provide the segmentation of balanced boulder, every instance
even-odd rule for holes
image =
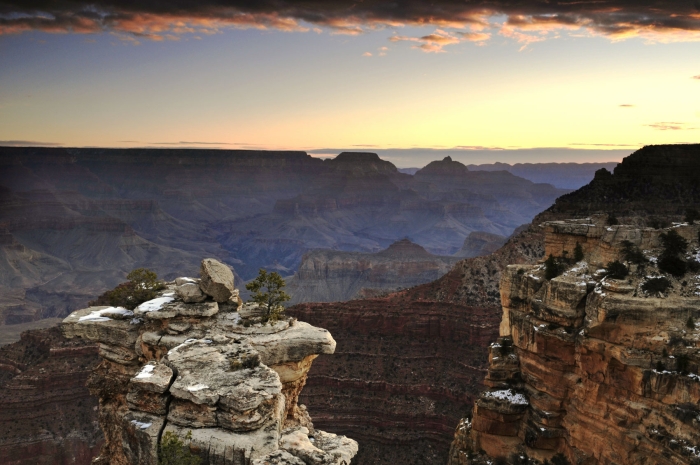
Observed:
[[[224,264],[212,258],[202,259],[201,268],[201,279],[199,286],[204,293],[212,297],[215,301],[220,303],[227,302],[234,292],[234,277],[230,268]]]

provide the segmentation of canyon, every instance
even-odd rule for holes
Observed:
[[[338,344],[334,356],[321,355],[316,359],[299,401],[307,405],[315,426],[356,439],[361,445],[352,463],[447,463],[453,432],[466,424],[459,419],[466,418],[488,382],[484,379],[489,369],[489,344],[498,338],[502,312],[499,284],[509,264],[534,265],[545,257],[545,230],[539,226],[547,222],[587,216],[599,212],[616,214],[622,223],[638,209],[648,219],[658,216],[679,222],[686,208],[700,206],[696,176],[697,146],[651,146],[640,150],[623,161],[624,169],[599,172],[589,186],[560,199],[553,207],[537,216],[528,227],[518,229],[499,250],[490,255],[458,261],[450,271],[438,280],[388,295],[336,303],[304,303],[288,308],[288,314],[316,326],[329,328]],[[670,168],[653,164],[654,160],[665,153],[677,162],[669,162]],[[635,227],[642,227],[645,219],[635,215]],[[604,202],[609,193],[615,194],[616,203]],[[666,196],[664,202],[654,202],[657,195]],[[681,197],[670,197],[673,191],[684,193]],[[643,184],[643,188],[634,184],[635,180]]]
[[[0,155],[0,324],[24,323],[47,317],[62,317],[123,280],[123,276],[134,268],[149,267],[167,280],[173,279],[172,270],[195,272],[200,256],[213,256],[232,266],[241,282],[253,278],[261,267],[279,272],[284,276],[294,275],[305,254],[319,248],[345,252],[377,253],[405,237],[436,255],[452,255],[461,249],[468,234],[479,231],[505,237],[568,191],[537,183],[503,172],[470,172],[464,165],[447,159],[433,163],[413,176],[400,173],[395,166],[374,154],[345,152],[325,161],[301,152],[151,149],[2,148]],[[391,285],[406,288],[416,283],[414,274],[403,281]],[[423,279],[432,280],[436,275],[427,274]]]
[[[436,389],[448,389],[455,378],[465,394],[462,398],[451,397],[451,406],[442,411],[471,411],[473,400],[479,398],[488,370],[488,347],[476,345],[485,340],[495,341],[499,333],[502,312],[500,282],[509,265],[535,265],[545,258],[545,230],[540,226],[546,222],[596,214],[605,222],[608,214],[618,214],[622,223],[629,214],[639,228],[655,218],[665,218],[669,221],[681,221],[687,208],[700,208],[700,183],[697,179],[700,145],[681,146],[648,146],[627,157],[612,173],[601,169],[589,185],[561,198],[549,209],[536,216],[532,223],[511,236],[506,244],[491,255],[464,260],[457,263],[451,271],[437,281],[393,294],[381,299],[368,299],[339,303],[297,305],[287,310],[303,320],[332,327],[334,315],[341,315],[344,322],[333,329],[339,347],[338,355],[356,361],[366,352],[363,347],[373,347],[373,364],[345,363],[350,368],[346,373],[319,363],[309,377],[308,386],[303,395],[313,399],[333,397],[333,403],[308,402],[312,414],[329,430],[346,434],[360,434],[361,446],[358,458],[363,463],[390,463],[398,457],[405,463],[446,463],[449,455],[446,445],[454,435],[441,433],[450,422],[459,430],[464,423],[454,422],[454,415],[445,415],[432,427],[421,419],[434,413],[420,386],[428,383]],[[429,371],[415,370],[402,379],[386,369],[398,363],[421,366],[426,353],[435,359],[435,364],[444,364],[451,377],[434,380]],[[484,323],[465,338],[469,356],[457,357],[453,350],[464,351],[464,347],[456,349],[450,339],[451,331],[442,328],[457,328],[477,322]],[[432,439],[414,449],[393,443],[388,437],[401,438],[409,432]],[[369,376],[380,382],[399,385],[393,396],[373,384],[362,385],[354,381]],[[420,322],[425,340],[422,348],[407,352],[416,339],[414,326],[398,323],[403,321]],[[359,420],[358,406],[362,408],[362,417],[382,419],[381,429],[369,428]],[[390,353],[385,342],[389,330],[392,334],[392,344],[402,349]],[[381,323],[388,318],[397,318],[394,324],[385,326]],[[616,195],[616,202],[605,202],[605,196]],[[412,316],[405,321],[397,317],[404,314]],[[573,254],[574,244],[568,244],[569,254]],[[668,197],[673,192],[681,192],[682,196]],[[668,199],[663,202],[656,201],[657,196]],[[471,314],[478,314],[479,318],[469,319]],[[345,355],[345,347],[354,348]],[[483,339],[473,336],[483,332]],[[434,427],[432,434],[424,431]],[[356,404],[352,399],[363,399]]]

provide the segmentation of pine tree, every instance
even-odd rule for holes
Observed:
[[[283,278],[276,272],[269,272],[260,268],[258,277],[246,285],[246,289],[252,292],[249,302],[254,302],[267,309],[266,319],[272,321],[276,321],[283,309],[282,304],[288,301],[292,298],[282,290],[286,284]]]

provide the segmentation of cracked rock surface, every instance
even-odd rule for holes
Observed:
[[[313,360],[320,354],[333,354],[335,342],[328,331],[289,318],[268,326],[245,320],[237,311],[221,312],[241,306],[228,267],[212,259],[204,259],[202,266],[202,279],[180,278],[171,284],[156,298],[139,306],[134,312],[119,308],[93,307],[74,312],[62,322],[62,333],[68,338],[82,338],[97,342],[102,361],[91,377],[88,388],[100,398],[99,420],[106,440],[96,464],[157,464],[159,439],[168,431],[185,440],[190,432],[189,449],[201,457],[203,464],[232,465],[244,464],[335,465],[348,464],[359,448],[354,440],[314,429],[305,407],[296,403]],[[198,283],[206,295],[204,301],[191,287]]]

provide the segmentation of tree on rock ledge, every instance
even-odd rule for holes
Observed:
[[[173,433],[169,431],[163,435],[159,449],[159,465],[200,465],[201,459],[191,453],[188,446]],[[189,442],[192,436],[191,430],[184,438]]]
[[[276,320],[283,309],[282,304],[292,299],[283,289],[286,284],[283,278],[276,272],[269,272],[260,268],[258,277],[246,285],[246,289],[252,292],[251,298],[248,300],[254,302],[267,309],[266,319],[272,321]]]

